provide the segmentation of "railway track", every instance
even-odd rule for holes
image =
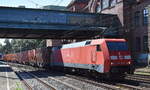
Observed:
[[[88,83],[92,85],[100,87],[104,89],[111,90],[119,90],[119,88],[112,85],[110,85],[103,83],[97,83],[93,81],[90,81],[86,80],[86,81],[78,77],[78,80],[77,77],[75,79],[75,75],[74,78],[73,77],[73,76],[72,76],[68,74],[64,75],[70,78],[72,78],[80,81]],[[59,79],[55,79],[55,78],[48,77],[47,79],[50,79],[57,80],[57,81],[62,83]],[[70,86],[68,87],[72,87],[72,86],[67,83],[63,82],[63,84],[68,85]],[[74,85],[73,87],[74,89],[77,90],[83,90],[79,88],[74,88]],[[39,75],[43,73],[37,73],[35,74],[34,72],[34,77],[36,74]]]
[[[67,74],[64,76],[71,78],[81,81],[91,84],[96,86],[101,87],[105,89],[112,90],[125,90],[123,89],[130,90],[147,90],[144,88],[140,87],[128,84],[111,82],[111,83],[107,81],[103,81],[101,82],[100,80],[100,83],[98,79],[98,81],[96,80],[97,81],[93,80],[92,80],[82,76],[79,76]],[[82,89],[76,88],[77,89],[73,88],[76,90],[78,90],[76,89],[80,90]],[[57,82],[61,82],[59,84],[62,82],[60,81]],[[34,75],[35,77],[37,76],[35,75]],[[55,80],[54,77],[53,79]],[[67,83],[66,85],[68,85]],[[31,90],[30,88],[29,90]]]
[[[16,74],[23,83],[28,89],[29,90],[33,90],[31,86],[25,81],[26,80],[22,78],[19,74],[19,73],[15,71]]]
[[[49,90],[59,90],[57,89],[62,90],[83,90],[81,89],[76,87],[61,81],[51,77],[52,78],[48,77],[44,78],[46,79],[41,78],[43,79],[39,79],[39,77],[40,73],[36,74],[35,73],[31,73],[32,71],[32,69],[30,73],[30,70],[22,68],[21,67],[21,71],[25,72],[26,73],[32,77],[33,77],[41,83],[45,85],[48,89]],[[38,90],[36,89],[30,89],[32,87],[25,81],[23,81],[24,84],[28,87],[29,87],[29,90]],[[39,90],[47,90],[43,88],[42,88]],[[14,67],[16,67],[15,65]],[[52,85],[49,85],[50,84]]]
[[[81,80],[77,80],[78,79],[71,78],[66,76],[66,74],[63,73],[60,73],[60,72],[53,72],[53,73],[56,73],[60,75],[60,77],[57,77],[57,74],[56,77],[48,77],[48,79],[52,79],[58,81],[58,82],[62,82],[63,84],[71,86],[71,87],[76,87],[77,90],[104,90],[104,86],[103,86],[102,85],[100,86],[100,85],[94,85],[95,84],[88,83],[84,81],[81,81]],[[83,85],[83,87],[77,86],[76,84],[73,84],[65,81],[70,81],[71,80],[72,82],[74,82],[74,83],[82,83],[82,84],[80,84],[81,85],[85,83],[86,86]],[[109,90],[117,90],[117,88],[115,88],[114,89],[109,87]],[[91,88],[93,88],[93,89],[87,88],[90,87],[90,85],[92,85]],[[48,74],[48,73],[50,73],[50,72],[45,72],[45,75],[46,73]],[[61,76],[61,74],[63,74],[64,76]],[[76,82],[76,81],[78,81]],[[110,86],[108,85],[108,86]],[[94,87],[96,87],[94,88]],[[44,74],[44,73],[43,73]],[[39,75],[39,74],[38,74]],[[80,81],[81,81],[81,82]],[[79,84],[78,84],[79,85]],[[89,84],[90,84],[90,85]],[[105,86],[106,87],[106,86]],[[108,88],[107,88],[108,89]]]
[[[143,75],[136,74],[132,75],[128,75],[124,78],[132,80],[139,81],[150,84],[150,76],[146,75]]]
[[[57,89],[53,86],[48,84],[42,80],[40,79],[36,76],[28,72],[24,71],[25,72],[32,76],[33,77],[37,80],[48,88],[52,90],[56,90]]]
[[[119,87],[120,87],[121,90],[125,89],[130,90],[143,90],[147,88],[143,88],[136,86],[125,84],[119,83],[114,84]]]
[[[113,90],[119,90],[119,88],[114,86],[103,83],[97,83],[93,81],[94,82],[90,81],[86,80],[86,81],[82,79],[77,78],[79,79],[76,78],[78,77],[75,78],[74,76],[74,78],[70,76],[70,77],[69,76],[69,74],[67,74],[67,77],[72,78],[77,80],[85,82],[90,84],[96,86],[106,89]],[[34,76],[37,75],[43,74],[41,73],[37,73],[35,74],[34,72]],[[57,80],[55,78],[48,78],[46,79],[50,79]],[[83,90],[81,89],[75,88],[77,89],[75,90]],[[63,84],[68,85],[68,84],[63,82]],[[62,81],[58,80],[56,81],[60,82]],[[18,66],[12,65],[16,67]],[[72,86],[70,85],[69,85],[70,87]],[[66,76],[66,75],[65,74],[65,76]]]
[[[82,78],[84,77],[77,76],[66,74],[66,76],[72,78],[83,81],[89,83],[93,84],[97,86],[102,87],[106,89],[113,90],[125,90],[123,89],[128,90],[142,90],[146,88],[143,88],[136,86],[126,84],[118,83],[110,82],[106,81],[102,81],[104,82],[102,83],[98,81],[93,80],[89,80],[86,78]]]
[[[23,70],[16,70],[16,68],[14,69],[13,67],[13,69],[18,76],[24,84],[28,89],[29,90],[55,90],[57,89],[53,86],[45,82],[34,75],[30,73]],[[33,79],[31,81],[26,79],[30,79],[28,78]]]
[[[79,80],[79,81],[83,81],[97,86],[102,87],[106,89],[113,90],[119,90],[119,87],[113,86],[114,85],[109,85],[104,83],[100,83],[92,80],[88,80],[88,79],[83,77],[71,75],[70,74],[66,74],[67,77]]]
[[[66,77],[74,79],[80,81],[88,83],[96,86],[101,87],[107,90],[125,90],[123,89],[128,90],[142,90],[147,88],[143,88],[138,86],[128,85],[129,84],[115,83],[115,84],[111,82],[105,81],[101,81],[89,80],[88,78],[80,76],[73,75],[67,74],[65,74]]]

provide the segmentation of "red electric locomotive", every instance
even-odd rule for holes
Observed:
[[[95,40],[88,40],[86,41],[69,44],[64,45],[60,47],[54,47],[52,50],[52,56],[51,65],[54,66],[65,67],[77,69],[83,69],[91,71],[96,71],[96,72],[109,75],[115,73],[115,74],[117,73],[121,74],[134,72],[133,71],[132,67],[131,69],[132,63],[132,61],[130,52],[128,49],[127,43],[126,40],[122,39],[97,39]]]
[[[132,61],[130,52],[128,49],[127,43],[126,40],[122,39],[97,39],[95,40],[88,40],[86,41],[69,44],[64,45],[57,47],[48,47],[41,49],[35,49],[22,52],[14,54],[10,54],[4,55],[4,59],[7,61],[19,62],[20,63],[28,64],[41,67],[49,66],[52,67],[61,67],[62,70],[62,66],[63,67],[68,70],[77,70],[82,72],[84,71],[93,72],[89,74],[94,74],[104,75],[107,79],[106,75],[111,76],[109,75],[113,76],[113,74],[121,76],[126,73],[132,73],[134,72],[134,68],[133,70],[132,65],[133,61]]]

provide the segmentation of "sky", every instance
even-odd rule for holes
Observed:
[[[0,0],[0,6],[4,6],[15,7],[19,7],[17,6],[22,5],[26,6],[26,8],[39,8],[46,5],[53,5],[66,6],[72,1],[70,0]]]
[[[0,6],[17,7],[21,5],[22,7],[22,5],[26,7],[27,8],[39,8],[46,5],[55,5],[62,6],[66,6],[72,1],[70,0],[0,0]],[[6,39],[0,39],[0,44],[1,42],[3,46],[4,44],[4,40]]]

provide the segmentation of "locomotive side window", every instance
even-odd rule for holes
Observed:
[[[107,42],[108,49],[111,51],[128,51],[128,47],[126,42]]]
[[[91,44],[91,41],[86,41],[85,45],[87,45]]]
[[[101,49],[100,45],[96,45],[96,51],[101,51]]]

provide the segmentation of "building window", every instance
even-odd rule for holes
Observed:
[[[141,51],[141,41],[140,37],[136,37],[136,40],[135,45],[136,43],[135,48],[138,53],[139,52]]]
[[[110,5],[111,7],[116,5],[116,0],[110,0]]]
[[[134,24],[135,26],[139,26],[140,24],[140,11],[136,11],[134,14]]]
[[[148,50],[148,36],[144,36],[143,39],[143,51],[147,52]]]
[[[102,0],[102,9],[108,8],[109,6],[109,0]]]
[[[143,12],[143,25],[148,25],[148,9],[144,9]]]
[[[99,0],[98,4],[97,2],[97,7],[96,11],[99,12],[102,10],[101,0]]]

